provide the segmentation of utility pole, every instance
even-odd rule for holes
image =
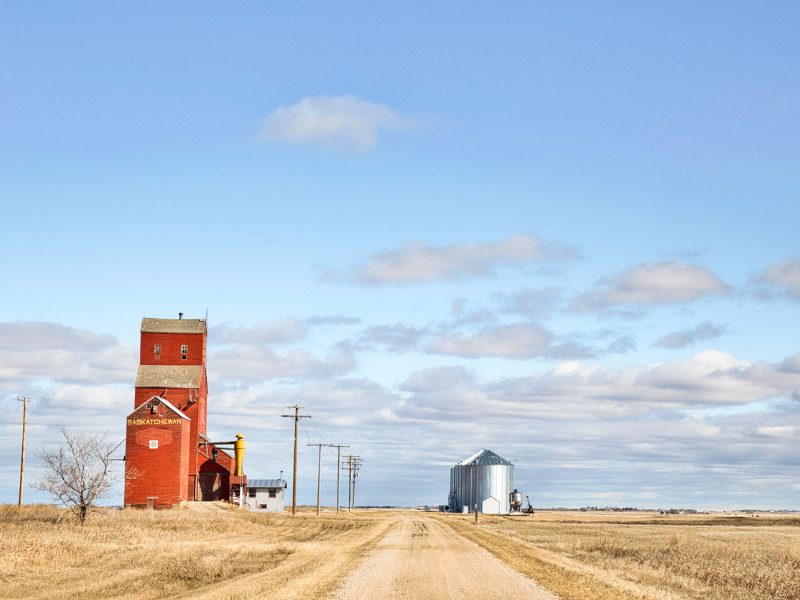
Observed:
[[[337,481],[336,504],[336,512],[338,516],[340,507],[340,485],[341,463],[341,450],[344,446],[345,449],[351,447],[347,445],[331,445],[337,448]]]
[[[348,513],[355,508],[355,481],[361,462],[361,458],[356,455],[347,455],[348,463]]]
[[[347,456],[348,480],[348,512],[352,511],[351,510],[352,502],[352,489],[351,485],[352,473],[353,458],[352,454]]]
[[[320,501],[321,479],[321,465],[322,447],[335,447],[331,444],[315,443],[317,444],[310,443],[306,446],[317,446],[319,451],[318,452],[318,473],[317,490],[317,494],[316,515],[319,516],[320,514]]]
[[[308,415],[301,415],[300,411],[302,407],[297,405],[286,407],[294,409],[294,414],[281,415],[282,418],[290,418],[294,419],[294,447],[293,470],[292,508],[292,515],[295,515],[296,511],[296,495],[297,473],[298,451],[298,424],[300,419],[305,418],[312,418]]]
[[[353,510],[355,510],[356,502],[356,481],[358,477],[361,464],[361,458],[357,455],[354,459],[354,463],[353,480],[352,484],[353,488],[352,500]]]
[[[27,404],[30,398],[24,397],[20,398],[16,400],[23,402],[23,422],[22,431],[21,454],[19,489],[18,505],[21,507],[23,502],[24,471],[25,461],[26,435],[26,424]]]

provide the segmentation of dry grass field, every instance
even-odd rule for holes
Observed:
[[[541,512],[532,517],[482,517],[477,528],[467,516],[442,516],[456,531],[474,541],[562,598],[591,600],[598,598],[618,599],[641,598],[714,600],[800,600],[800,518],[793,516],[660,515],[656,513]]]
[[[253,514],[213,504],[203,511],[183,510],[167,511],[105,510],[92,514],[82,528],[62,512],[50,506],[13,507],[0,505],[0,598],[240,598],[268,597],[280,589],[282,598],[321,598],[333,591],[345,574],[354,569],[364,554],[385,535],[391,521],[377,515],[326,516],[318,518],[308,512],[293,518],[286,515]]]
[[[705,515],[664,517],[646,513],[610,513],[542,512],[530,517],[482,517],[477,528],[469,516],[403,511],[360,511],[338,517],[329,512],[318,518],[311,511],[294,516],[245,513],[219,505],[205,505],[202,510],[149,511],[103,510],[91,516],[83,528],[52,506],[13,507],[0,505],[0,598],[253,598],[279,595],[286,598],[371,597],[369,588],[354,594],[348,589],[359,589],[357,573],[367,570],[369,587],[382,586],[384,597],[429,598],[434,588],[438,598],[458,587],[460,577],[448,566],[451,582],[430,587],[441,571],[427,569],[427,583],[417,577],[417,569],[399,565],[459,565],[466,553],[480,566],[482,554],[517,571],[491,567],[510,582],[522,574],[562,599],[755,599],[786,600],[800,598],[800,518],[785,516],[737,517]],[[386,565],[388,585],[370,565]]]

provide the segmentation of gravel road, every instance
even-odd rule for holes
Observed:
[[[383,599],[502,599],[513,598],[537,600],[557,600],[555,596],[541,588],[474,543],[461,537],[448,527],[422,514],[398,514],[396,523],[378,545],[330,598],[330,600]]]

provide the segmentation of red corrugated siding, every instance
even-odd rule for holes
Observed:
[[[124,504],[146,506],[149,498],[156,498],[155,505],[159,507],[170,507],[188,499],[187,479],[189,470],[189,460],[190,432],[189,421],[178,416],[162,404],[158,409],[157,414],[152,414],[146,409],[136,411],[129,416],[127,423],[126,446],[126,475]],[[178,423],[160,424],[136,423],[140,420],[178,421]],[[149,448],[149,440],[158,440],[158,448]]]
[[[155,333],[141,332],[140,364],[147,365],[199,365],[204,364],[205,348],[205,334],[197,334]],[[185,361],[182,357],[181,348],[184,344],[188,346],[188,352]],[[157,343],[161,346],[160,359],[154,352],[154,347]]]
[[[196,475],[201,468],[206,472],[220,472],[228,482],[228,473],[234,470],[233,458],[220,451],[217,464],[199,453],[200,434],[206,435],[207,409],[207,384],[205,370],[206,348],[206,334],[145,333],[141,334],[140,365],[200,365],[204,367],[200,387],[196,389],[174,388],[135,388],[134,409],[149,401],[154,396],[161,395],[192,420],[182,420],[182,425],[146,426],[131,424],[127,426],[125,505],[146,505],[148,497],[158,497],[157,506],[164,507],[195,499]],[[147,446],[150,437],[172,436],[172,441],[154,450]],[[188,345],[187,359],[182,359],[181,344]],[[160,357],[156,358],[153,350],[155,344],[161,345]],[[150,411],[143,409],[135,414],[146,418]],[[159,410],[168,410],[163,404]],[[227,483],[224,496],[228,496]]]

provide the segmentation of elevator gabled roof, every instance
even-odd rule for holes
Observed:
[[[203,365],[139,365],[135,384],[136,388],[177,388],[200,389],[203,371]]]
[[[483,448],[482,450],[459,463],[461,465],[505,465],[512,466],[514,464],[491,451]]]
[[[181,418],[191,421],[191,418],[186,415],[165,398],[160,396],[153,396],[147,403],[143,403],[132,412],[129,417],[139,411],[149,403],[153,402],[154,400],[162,403]]]
[[[171,319],[149,318],[142,318],[141,332],[154,333],[180,333],[201,334],[206,331],[206,321],[201,319]]]

